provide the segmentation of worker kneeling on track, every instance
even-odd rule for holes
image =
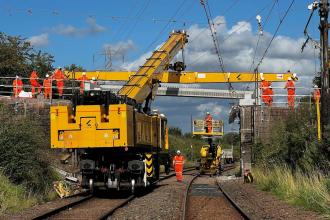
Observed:
[[[181,182],[182,180],[183,182],[183,172],[184,158],[181,154],[180,150],[178,150],[176,155],[173,160],[173,166],[175,170],[177,181]]]

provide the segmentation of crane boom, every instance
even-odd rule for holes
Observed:
[[[180,49],[182,49],[187,42],[187,36],[185,32],[172,32],[168,40],[162,45],[160,49],[154,51],[152,55],[140,68],[136,73],[132,75],[126,84],[120,89],[118,93],[119,95],[136,101],[136,103],[143,103],[152,92],[157,89],[161,74],[163,71],[168,69],[170,61],[171,61]]]
[[[242,83],[255,82],[255,80],[260,81],[260,73],[257,74],[250,72],[194,72],[186,71],[181,73],[164,71],[158,75],[158,80],[162,83],[181,83],[185,84],[202,83]],[[89,71],[85,73],[89,78],[94,77],[98,78],[99,80],[110,81],[127,81],[136,73],[133,71]],[[287,78],[293,76],[293,73],[289,72],[284,73],[263,73],[263,77],[268,81],[273,82],[282,82],[287,80]],[[78,79],[82,74],[82,72],[65,72],[69,79]]]

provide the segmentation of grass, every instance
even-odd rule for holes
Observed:
[[[315,172],[307,176],[300,172],[292,174],[291,170],[286,167],[279,166],[271,169],[265,169],[257,168],[253,171],[255,182],[257,183],[258,187],[265,191],[269,191],[275,194],[275,195],[291,204],[302,207],[309,210],[317,212],[326,216],[330,218],[330,179],[317,172]]]
[[[28,194],[23,186],[19,185],[15,185],[9,181],[9,179],[2,174],[0,174],[0,214],[18,212],[24,209],[32,206],[36,204],[37,204],[37,198],[34,197],[29,195]]]

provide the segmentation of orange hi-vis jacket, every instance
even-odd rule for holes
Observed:
[[[212,121],[213,119],[211,115],[207,115],[204,120],[205,121],[205,125],[207,128],[207,133],[210,133],[212,129]]]
[[[58,69],[56,70],[55,71],[53,75],[52,74],[52,79],[56,80],[58,82],[63,81],[65,78],[66,80],[66,78],[63,72],[59,69]]]
[[[13,84],[13,88],[14,96],[17,97],[18,97],[19,93],[23,90],[23,83],[21,79],[14,79]]]
[[[287,81],[286,85],[285,86],[286,90],[287,88],[288,94],[289,95],[295,95],[295,85],[294,81]]]
[[[78,79],[80,82],[80,92],[83,92],[84,88],[84,85],[85,81],[89,80],[90,79],[86,76],[82,76],[79,78]]]
[[[270,91],[269,85],[270,87],[271,83],[265,80],[262,80],[259,86],[260,90],[261,88],[262,93],[261,96],[262,94],[262,99],[265,104],[269,104],[270,98],[269,94],[270,96],[272,92],[273,91]]]
[[[32,71],[31,75],[30,76],[30,83],[32,86],[39,87],[40,85],[37,80],[38,78],[37,72],[36,71]]]
[[[44,92],[44,96],[45,98],[50,97],[52,84],[52,80],[48,78],[46,78],[46,80],[45,78],[43,82]]]
[[[173,165],[176,175],[176,177],[178,181],[182,181],[183,177],[182,172],[183,172],[184,158],[182,155],[176,155],[173,159]]]

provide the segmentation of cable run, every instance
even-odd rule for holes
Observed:
[[[257,11],[257,12],[247,19],[249,23],[252,19],[254,19],[256,15],[261,13],[262,12],[271,5],[268,2],[264,7]],[[237,32],[242,28],[246,26],[246,23],[242,24],[244,25],[241,25],[237,28],[231,33],[223,40],[223,43],[227,41],[229,38],[233,36],[233,34]],[[208,52],[209,51],[204,51],[191,62],[188,64],[189,66],[194,64],[198,62],[201,57],[205,56]],[[190,45],[191,43],[191,42],[198,38],[202,34],[204,30],[201,30],[197,36],[191,40],[190,41]]]
[[[211,11],[209,6],[206,0],[201,0],[201,5],[202,5],[205,12],[210,30],[213,41],[213,42],[218,59],[221,71],[224,72],[225,72],[225,70],[223,60],[221,54],[218,38],[217,38],[215,26],[213,21],[211,17]]]
[[[259,62],[256,66],[255,69],[255,71],[257,71],[262,62],[266,55],[270,47],[278,32],[280,27],[284,21],[287,15],[295,1],[296,0],[292,0],[284,15],[281,19],[272,38],[267,47],[262,57]]]

